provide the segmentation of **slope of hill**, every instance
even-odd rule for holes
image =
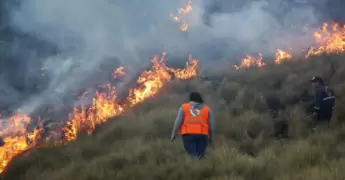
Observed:
[[[345,164],[345,130],[342,126],[342,121],[345,117],[343,109],[345,102],[345,83],[343,79],[345,75],[344,56],[322,56],[303,61],[285,62],[280,65],[267,65],[261,68],[242,69],[238,71],[230,70],[231,67],[220,69],[216,67],[211,68],[205,73],[208,80],[204,81],[197,78],[186,81],[175,81],[170,83],[156,96],[135,107],[119,117],[97,128],[93,136],[85,135],[65,146],[32,149],[12,160],[3,174],[3,179],[20,180],[72,179],[77,180],[93,179],[97,180],[120,179],[221,179],[246,180],[270,180],[308,179],[312,180],[335,179],[345,179],[345,174],[342,168]],[[187,99],[187,93],[195,90],[199,91],[204,95],[206,102],[215,110],[217,130],[214,147],[208,149],[209,155],[204,161],[194,161],[186,156],[180,141],[170,143],[169,138],[178,107]],[[311,96],[311,88],[308,80],[315,75],[321,75],[336,92],[337,100],[331,130],[311,134],[308,129],[309,118],[306,112],[306,102]],[[274,135],[276,125],[283,121],[290,126],[286,133],[287,137],[278,141]]]

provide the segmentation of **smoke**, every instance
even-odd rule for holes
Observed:
[[[317,17],[314,6],[293,6],[286,3],[288,1],[251,1],[243,4],[243,2],[237,6],[226,1],[220,1],[216,2],[208,2],[212,4],[207,4],[211,13],[213,8],[222,8],[216,12],[204,15],[208,18],[209,24],[206,28],[207,35],[200,32],[193,34],[197,37],[206,37],[204,40],[213,44],[213,48],[208,45],[209,50],[204,49],[210,54],[221,53],[220,57],[225,59],[238,58],[246,53],[256,53],[260,52],[264,54],[272,54],[278,48],[289,49],[294,46],[293,51],[298,52],[302,49],[310,46],[312,42],[312,34],[320,23],[319,17]],[[217,41],[222,43],[221,47],[217,46]],[[212,53],[212,49],[217,49],[217,51]],[[199,25],[197,28],[204,25]]]
[[[145,64],[152,54],[157,54],[164,51],[171,55],[178,57],[191,53],[203,63],[212,62],[209,60],[229,60],[238,58],[247,53],[263,52],[271,55],[276,48],[293,48],[296,52],[311,45],[312,41],[312,34],[315,30],[314,25],[321,24],[321,17],[316,11],[316,7],[323,5],[323,1],[315,1],[299,2],[279,0],[271,1],[245,1],[241,0],[229,1],[214,0],[210,1],[192,0],[193,11],[185,20],[189,25],[188,33],[179,31],[177,24],[170,19],[170,14],[175,13],[178,8],[183,6],[186,1],[182,0],[94,0],[22,0],[18,5],[10,9],[9,20],[12,29],[50,43],[58,47],[58,53],[49,57],[41,58],[35,57],[46,69],[46,75],[49,79],[49,83],[41,93],[30,96],[20,107],[30,114],[43,104],[49,102],[63,106],[66,102],[61,102],[64,97],[79,91],[91,83],[87,79],[93,77],[94,73],[102,70],[102,65],[111,59],[116,59],[126,66],[137,64]],[[26,63],[26,69],[32,67],[32,63]],[[92,80],[94,85],[100,82]]]
[[[77,0],[71,1],[65,0],[59,1],[47,0],[29,0],[27,1],[21,1],[20,5],[11,12],[11,23],[12,27],[24,33],[26,33],[56,45],[61,52],[57,55],[44,59],[43,65],[47,70],[47,74],[50,78],[50,82],[47,88],[41,93],[32,97],[23,105],[22,109],[27,112],[32,112],[43,103],[47,103],[51,102],[57,104],[64,105],[65,102],[61,102],[62,97],[73,94],[83,88],[86,79],[98,71],[101,65],[111,57],[114,57],[121,60],[123,65],[127,65],[136,61],[147,61],[149,57],[140,55],[143,51],[138,48],[149,45],[148,43],[154,44],[154,34],[157,30],[158,24],[166,22],[171,25],[168,14],[166,17],[160,16],[168,8],[162,7],[162,3],[155,4],[154,1],[143,3],[133,1],[129,3],[126,1],[119,2],[86,0]],[[165,6],[174,8],[168,2]],[[101,82],[94,81],[94,85]],[[146,39],[151,41],[144,42]],[[168,32],[162,32],[168,35]],[[150,50],[155,47],[151,46]]]

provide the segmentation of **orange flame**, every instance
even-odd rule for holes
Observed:
[[[182,69],[174,69],[170,68],[165,65],[165,54],[164,52],[159,61],[159,56],[155,56],[152,60],[153,66],[151,70],[145,71],[141,74],[137,81],[139,85],[135,88],[130,90],[129,95],[123,104],[119,103],[116,92],[114,87],[110,85],[106,85],[108,91],[103,93],[97,92],[95,97],[89,107],[84,106],[80,109],[75,107],[67,122],[67,126],[63,128],[66,142],[74,140],[78,137],[78,133],[84,131],[90,134],[95,130],[96,125],[106,122],[109,118],[117,116],[124,112],[126,108],[134,106],[155,95],[163,87],[165,82],[172,79],[171,72],[177,79],[187,79],[196,75],[198,65],[198,61],[189,56],[186,68]],[[42,132],[40,128],[36,129],[32,132],[27,131],[27,126],[32,121],[30,117],[18,111],[17,114],[7,119],[6,124],[0,124],[0,136],[3,142],[0,146],[0,174],[4,170],[12,158],[32,147],[36,146]],[[314,33],[314,37],[319,46],[311,48],[305,57],[307,58],[312,55],[316,55],[324,53],[341,53],[345,52],[345,27],[334,23],[330,26],[325,23],[320,30]],[[239,66],[234,66],[236,69],[254,67],[252,66],[261,67],[265,65],[262,59],[262,53],[259,58],[248,56],[244,58]],[[172,18],[179,23],[182,17],[192,11],[190,0],[186,7],[182,8],[178,11],[179,15]],[[276,58],[275,63],[280,64],[282,60],[292,59],[291,55],[278,49],[276,53]],[[124,75],[123,66],[113,71],[114,78]],[[185,28],[181,30],[188,31],[188,24],[184,23]],[[0,122],[4,122],[2,119]]]
[[[164,52],[159,62],[159,56],[155,56],[152,60],[153,65],[152,69],[148,71],[144,71],[138,79],[137,82],[139,85],[138,87],[130,91],[128,99],[128,106],[132,106],[143,101],[148,98],[151,97],[157,93],[159,89],[163,87],[164,82],[167,81],[171,80],[172,77],[169,73],[168,69],[165,65],[165,54]]]
[[[240,65],[238,66],[236,65],[234,66],[237,70],[241,68],[248,68],[254,66],[261,67],[265,65],[265,64],[262,59],[262,55],[263,54],[259,53],[259,58],[256,58],[251,56],[247,56],[242,60]]]
[[[129,91],[129,95],[123,104],[118,101],[117,94],[114,87],[109,84],[105,85],[107,92],[96,92],[96,96],[89,107],[83,105],[80,109],[75,107],[70,115],[69,119],[66,123],[66,127],[63,127],[64,137],[64,143],[77,139],[79,132],[86,132],[90,134],[95,130],[96,126],[105,122],[110,118],[115,117],[124,112],[127,107],[131,107],[155,95],[163,86],[165,82],[172,79],[172,72],[178,79],[186,79],[195,76],[198,64],[197,65],[198,60],[192,59],[191,55],[185,69],[174,69],[170,68],[165,65],[165,52],[159,60],[159,56],[155,56],[152,60],[153,66],[151,70],[145,71],[141,74],[137,81],[139,86]],[[42,133],[42,129],[37,129],[32,132],[28,132],[26,129],[31,120],[29,116],[18,112],[17,114],[9,118],[6,127],[0,126],[0,137],[3,137],[3,141],[4,141],[0,147],[0,174],[4,170],[12,158],[24,151],[37,145],[37,143]],[[113,71],[114,78],[125,74],[123,66]]]
[[[27,132],[27,126],[31,121],[30,117],[18,111],[18,113],[7,120],[6,126],[1,123],[0,129],[1,129],[0,133],[0,137],[2,137],[3,143],[0,147],[0,173],[5,169],[10,160],[22,152],[36,145],[35,143],[39,137],[41,130],[36,128],[33,132]],[[2,118],[1,121],[3,124],[4,120]]]
[[[65,129],[65,135],[67,141],[75,140],[81,131],[87,131],[90,135],[94,130],[96,125],[101,124],[108,120],[109,118],[117,116],[122,113],[123,113],[126,107],[131,107],[155,95],[163,86],[165,82],[171,80],[172,77],[169,72],[173,72],[178,79],[187,79],[196,75],[197,65],[198,67],[197,61],[190,56],[189,61],[190,61],[184,69],[176,69],[168,68],[165,64],[166,58],[165,60],[166,53],[164,53],[159,60],[159,56],[155,56],[152,60],[153,66],[151,70],[144,71],[139,77],[137,81],[138,87],[130,90],[129,95],[124,103],[121,105],[117,99],[115,88],[110,85],[106,85],[109,89],[107,94],[103,93],[97,93],[97,97],[93,101],[93,105],[89,108],[84,107],[79,111],[76,107],[74,110],[68,123],[68,125]]]
[[[278,48],[275,54],[275,64],[282,64],[280,63],[284,60],[290,60],[292,57],[292,55],[286,52],[279,49]]]
[[[119,78],[117,77],[121,76],[125,75],[125,71],[124,73],[125,67],[124,66],[120,66],[120,67],[116,69],[113,71],[113,75],[114,79]]]
[[[177,15],[172,15],[172,14],[170,15],[173,21],[177,22],[179,25],[179,29],[182,31],[187,31],[189,26],[187,23],[185,23],[181,22],[184,17],[188,15],[188,14],[192,12],[192,9],[191,0],[189,0],[184,7],[179,9],[177,13]]]
[[[94,129],[96,125],[104,123],[108,119],[116,116],[124,112],[125,107],[131,107],[141,102],[150,97],[153,97],[163,86],[165,82],[171,80],[172,76],[168,73],[170,72],[174,73],[177,78],[182,79],[187,79],[192,77],[196,75],[197,65],[198,60],[194,59],[190,56],[186,68],[177,70],[170,68],[166,67],[165,62],[165,52],[160,59],[160,61],[158,56],[156,56],[152,59],[153,66],[151,70],[144,71],[138,79],[137,82],[139,85],[137,88],[131,89],[125,103],[121,105],[117,101],[115,89],[108,84],[110,95],[106,96],[103,94],[98,93],[96,98],[93,101],[93,105],[88,109],[84,106],[81,111],[75,108],[68,123],[68,125],[65,131],[66,140],[68,141],[76,139],[79,132],[82,131],[86,131],[91,134]]]
[[[188,29],[189,25],[187,24],[183,24],[180,26],[180,30],[184,32],[186,32]]]
[[[193,59],[191,55],[189,55],[189,59],[187,63],[186,61],[186,68],[182,69],[176,69],[169,68],[169,71],[173,72],[178,79],[182,79],[184,80],[188,79],[197,75],[198,61],[197,59]]]
[[[123,107],[118,103],[116,92],[114,87],[111,87],[109,83],[107,86],[109,92],[103,93],[96,92],[96,98],[93,99],[91,107],[87,108],[83,106],[80,111],[76,106],[72,114],[70,114],[70,118],[67,122],[67,127],[64,128],[65,136],[67,142],[76,139],[78,134],[82,131],[86,131],[89,135],[95,130],[96,125],[104,123],[108,119],[118,115],[124,111]]]
[[[315,55],[319,55],[324,53],[328,54],[333,53],[344,53],[345,51],[345,25],[341,26],[339,24],[335,23],[327,24],[329,23],[324,23],[322,27],[317,31],[314,34],[314,38],[316,42],[319,45],[316,47],[311,47],[307,54],[305,56],[306,60],[307,59],[311,56]],[[248,68],[256,65],[258,67],[263,67],[261,66],[265,63],[257,65],[255,58],[250,57],[246,56],[248,57],[244,58],[239,66],[235,65],[235,69],[246,68]],[[284,60],[288,60],[292,58],[292,55],[285,52],[279,49],[278,49],[276,53],[275,54],[275,64],[279,64]]]
[[[317,55],[325,53],[329,54],[330,53],[344,53],[345,51],[345,25],[341,27],[339,24],[333,23],[330,25],[326,23],[324,23],[322,27],[318,31],[314,33],[314,37],[316,41],[319,45],[319,47],[311,47],[311,48],[305,57],[307,58],[313,55]]]

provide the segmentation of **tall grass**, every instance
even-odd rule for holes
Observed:
[[[111,120],[105,125],[98,127],[97,132],[92,136],[82,136],[77,140],[65,146],[35,149],[23,154],[12,161],[3,175],[2,179],[17,180],[48,180],[99,180],[122,179],[154,179],[158,180],[181,179],[207,179],[218,180],[222,179],[241,180],[286,180],[297,179],[318,180],[345,179],[345,130],[342,126],[342,122],[345,118],[345,80],[345,64],[343,56],[315,57],[305,62],[287,62],[278,66],[268,65],[260,69],[249,69],[234,71],[227,69],[210,68],[205,74],[208,80],[193,79],[188,81],[170,83],[155,97],[130,110],[122,116]],[[200,91],[204,96],[205,102],[215,111],[216,121],[216,133],[214,147],[209,147],[207,158],[200,161],[189,158],[184,151],[180,140],[170,143],[169,138],[178,108],[187,98],[187,93],[195,90]],[[319,75],[325,78],[326,82],[335,90],[337,100],[330,130],[323,132],[311,134],[308,127],[310,120],[307,113],[308,109],[308,102],[312,97],[312,91],[308,80],[315,75]]]

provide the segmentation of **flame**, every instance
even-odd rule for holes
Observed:
[[[152,63],[153,65],[152,69],[148,71],[144,71],[138,79],[137,82],[139,85],[138,87],[130,91],[128,99],[128,106],[132,106],[143,101],[147,98],[151,97],[157,93],[159,89],[163,87],[164,82],[167,81],[171,80],[172,77],[169,73],[168,69],[165,65],[165,57],[166,53],[163,53],[162,58],[161,56],[160,61],[158,56],[156,56],[152,59]]]
[[[73,113],[71,113],[70,118],[65,129],[65,136],[67,141],[69,141],[77,139],[77,135],[82,131],[86,131],[90,134],[95,130],[96,125],[104,123],[110,118],[117,116],[125,111],[125,107],[132,107],[155,95],[163,87],[164,83],[172,79],[172,72],[178,79],[187,79],[196,75],[197,66],[198,60],[194,59],[190,56],[186,68],[182,69],[174,69],[170,68],[165,65],[166,59],[166,53],[163,53],[161,57],[155,55],[151,61],[153,65],[151,69],[143,72],[137,80],[138,87],[129,90],[129,94],[124,103],[120,104],[117,98],[117,95],[114,87],[109,84],[106,86],[108,89],[107,93],[97,93],[97,96],[93,100],[92,106],[88,108],[84,106],[80,110],[75,107]]]
[[[317,46],[312,46],[305,56],[306,59],[310,58],[308,57],[326,53],[327,54],[336,53],[336,54],[345,52],[345,25],[341,26],[339,24],[335,23],[324,23],[320,29],[315,32],[313,36],[314,36],[315,42],[319,45]],[[248,68],[253,66],[256,65],[259,67],[263,67],[261,65],[257,65],[255,58],[250,57],[246,56],[248,57],[244,58],[239,66],[235,65],[236,70],[237,69],[244,68]],[[280,64],[282,60],[288,60],[292,58],[292,55],[281,50],[279,48],[275,54],[275,64]]]
[[[31,122],[31,118],[19,111],[15,115],[9,118],[6,125],[1,124],[0,129],[1,129],[0,133],[0,137],[2,137],[3,143],[0,147],[0,174],[5,169],[10,160],[19,154],[23,152],[36,145],[37,139],[39,139],[41,129],[36,129],[32,132],[28,132],[27,129],[28,124]],[[7,121],[1,118],[1,123],[6,122]]]
[[[106,92],[96,92],[96,96],[92,101],[91,106],[74,107],[73,111],[70,115],[69,120],[66,121],[66,126],[62,128],[64,135],[63,141],[58,143],[67,143],[78,138],[78,134],[81,132],[86,132],[90,134],[95,130],[96,126],[105,122],[110,118],[115,117],[124,112],[126,108],[135,106],[137,104],[142,102],[148,98],[153,97],[163,87],[165,82],[171,80],[173,75],[179,79],[186,79],[195,76],[198,64],[198,60],[194,59],[190,56],[186,68],[182,69],[174,69],[170,68],[165,65],[166,59],[166,53],[163,53],[161,57],[155,56],[152,60],[153,65],[151,69],[143,72],[139,77],[137,81],[138,87],[131,89],[128,96],[123,103],[119,102],[115,88],[115,87],[109,84],[104,85]],[[33,132],[27,132],[27,126],[31,121],[31,117],[19,112],[7,120],[6,128],[0,123],[0,137],[3,137],[3,142],[0,147],[0,174],[4,170],[13,157],[32,147],[38,146],[38,141],[40,138],[43,131],[42,128],[35,129]],[[125,75],[124,71],[124,67],[119,67],[113,71],[114,78]]]
[[[198,61],[197,59],[193,59],[191,55],[189,55],[189,59],[187,63],[186,61],[186,68],[182,69],[176,69],[169,68],[169,71],[173,72],[176,78],[185,80],[195,76],[197,75],[198,65]]]
[[[75,107],[66,122],[66,126],[62,128],[64,133],[64,143],[77,139],[80,132],[86,132],[90,134],[95,130],[96,126],[105,122],[110,118],[115,117],[125,112],[126,108],[132,107],[157,94],[159,90],[163,87],[165,82],[170,81],[174,76],[179,79],[187,79],[196,76],[198,67],[198,60],[194,59],[190,56],[185,68],[181,69],[174,69],[166,66],[166,53],[163,53],[161,57],[157,56],[153,57],[152,62],[152,69],[143,72],[137,80],[138,85],[135,89],[130,89],[128,97],[121,104],[118,99],[115,87],[109,84],[105,85],[107,92],[96,92],[96,96],[92,101],[91,105],[87,106],[82,106],[81,108]],[[38,128],[30,132],[27,127],[31,121],[30,117],[18,111],[15,115],[7,119],[1,119],[0,123],[0,136],[3,141],[0,146],[0,173],[4,171],[9,162],[17,155],[33,147],[37,146],[42,133],[42,128]],[[326,23],[313,35],[318,45],[317,47],[311,47],[305,58],[324,53],[341,53],[345,52],[345,26],[333,23],[330,25]],[[236,69],[254,67],[252,66],[261,67],[265,65],[262,58],[261,52],[258,58],[247,56],[244,58],[239,66],[234,66]],[[181,24],[181,31],[188,31],[188,24],[180,22],[182,18],[192,11],[191,0],[187,4],[184,8],[179,9],[177,16],[172,16],[173,20]],[[279,64],[284,60],[292,59],[292,55],[277,48],[275,55],[275,64]],[[113,78],[125,75],[124,68],[121,66],[113,71]]]
[[[322,27],[316,32],[314,34],[315,41],[319,44],[319,47],[311,47],[311,48],[308,53],[307,52],[306,58],[310,57],[312,55],[317,55],[325,53],[327,54],[332,53],[341,53],[345,52],[345,25],[341,27],[339,24],[334,23],[330,24],[324,23]]]
[[[82,131],[86,131],[89,135],[95,130],[96,125],[104,123],[108,119],[118,115],[124,111],[123,107],[119,104],[116,93],[115,88],[109,84],[105,86],[108,88],[108,91],[103,93],[96,92],[96,96],[92,101],[92,105],[88,108],[83,105],[80,111],[77,107],[74,108],[73,113],[70,114],[70,118],[67,122],[67,127],[64,128],[65,136],[66,141],[68,142],[76,139],[78,134]]]
[[[113,73],[113,78],[115,79],[121,76],[125,75],[125,71],[124,73],[125,67],[124,66],[120,66],[120,67],[114,70]]]
[[[188,29],[189,25],[187,24],[183,24],[180,26],[180,30],[184,32],[186,32]]]
[[[261,67],[265,65],[264,61],[263,63],[262,55],[263,54],[259,53],[259,58],[257,58],[250,56],[247,55],[241,62],[242,63],[238,66],[236,65],[234,66],[237,70],[241,68],[248,68],[254,66]]]
[[[170,14],[172,15],[170,15],[173,21],[174,21],[179,24],[179,28],[180,30],[185,32],[186,31],[187,31],[189,26],[188,23],[182,22],[185,16],[186,17],[190,12],[191,14],[192,10],[191,0],[189,0],[183,8],[179,8],[177,14],[177,15]]]
[[[275,64],[282,64],[280,63],[284,60],[290,60],[292,57],[292,55],[286,52],[279,49],[278,48],[275,54]]]

